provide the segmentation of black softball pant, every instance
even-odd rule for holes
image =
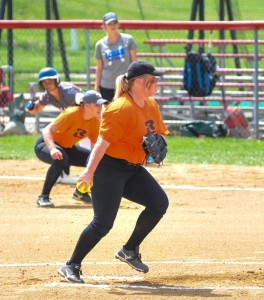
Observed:
[[[144,167],[129,165],[127,162],[104,155],[96,170],[94,177],[93,186],[91,191],[93,200],[94,216],[92,222],[86,227],[80,236],[72,256],[69,263],[80,263],[84,258],[100,240],[104,236],[109,232],[113,225],[119,208],[122,197],[146,207],[140,214],[133,232],[126,244],[124,245],[127,250],[132,250],[139,245],[158,223],[165,213],[168,207],[168,199],[166,193],[148,171]]]
[[[41,135],[37,140],[35,146],[35,153],[38,158],[42,161],[46,163],[51,165],[48,170],[46,176],[42,191],[42,194],[46,195],[50,194],[52,188],[56,182],[63,170],[68,166],[76,166],[85,167],[90,153],[90,150],[84,148],[77,145],[75,145],[71,148],[64,148],[57,144],[56,143],[56,148],[62,152],[63,158],[62,160],[53,160],[50,154],[50,150],[47,147],[45,141]]]

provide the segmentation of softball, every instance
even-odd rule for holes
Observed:
[[[78,188],[77,186],[79,185],[79,181],[77,181],[76,186],[77,190],[81,193],[86,193],[90,191],[91,189],[91,184],[88,184],[90,185],[86,188],[85,184],[82,185]]]

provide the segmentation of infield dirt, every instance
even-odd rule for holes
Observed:
[[[73,185],[57,184],[52,191],[51,197],[56,208],[46,209],[36,207],[36,199],[42,188],[43,180],[15,179],[7,176],[27,176],[44,178],[48,166],[36,160],[28,161],[17,161],[5,160],[1,162],[0,177],[1,184],[0,213],[0,231],[1,235],[0,252],[0,299],[40,300],[61,299],[140,299],[237,299],[241,300],[264,299],[264,171],[263,167],[222,166],[214,165],[176,165],[164,164],[161,168],[147,167],[161,185],[176,187],[165,188],[170,200],[170,206],[165,216],[143,243],[140,250],[144,262],[149,265],[150,271],[146,274],[139,273],[114,258],[114,254],[126,241],[134,227],[136,219],[142,208],[135,204],[123,199],[116,221],[112,230],[93,250],[85,259],[82,268],[85,285],[71,285],[57,274],[57,270],[70,256],[80,234],[93,215],[92,205],[80,203],[72,199]],[[78,175],[83,168],[71,168],[71,175]]]

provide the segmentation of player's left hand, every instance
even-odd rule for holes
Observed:
[[[153,158],[155,163],[159,164],[165,159],[167,151],[167,144],[165,140],[162,135],[151,133],[144,136],[143,137],[142,143],[142,147],[146,155],[146,157],[150,157],[149,156]]]

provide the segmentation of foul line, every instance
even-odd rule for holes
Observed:
[[[169,189],[188,190],[200,190],[219,191],[249,191],[260,192],[264,192],[264,188],[258,188],[244,187],[246,188],[240,187],[209,187],[203,186],[205,187],[199,186],[187,186],[178,185],[180,186],[174,185],[163,185],[161,186],[165,189]]]
[[[118,283],[93,283],[88,283],[80,284],[64,282],[55,282],[44,284],[44,287],[49,288],[67,288],[71,287],[78,288],[88,288],[107,289],[111,288],[129,290],[151,290],[174,291],[203,291],[207,292],[218,291],[264,291],[264,286],[210,286],[198,287],[190,286],[158,285],[146,285],[139,284],[147,279],[142,276],[87,276],[82,278],[92,281],[109,281],[113,280],[122,282]],[[206,265],[220,264],[223,265],[259,265],[263,266],[264,262],[262,261],[210,261],[197,260],[193,261],[159,261],[145,262],[151,264],[165,264]],[[39,263],[35,263],[5,264],[0,264],[0,267],[15,267],[48,266],[56,266],[61,265],[64,263],[55,262]],[[111,265],[124,264],[121,262],[83,262],[82,265],[101,265],[99,264],[107,265]],[[125,281],[126,284],[120,283]]]
[[[44,181],[45,179],[44,177],[40,177],[34,176],[36,177],[28,176],[0,176],[0,179],[5,179],[20,180],[38,181]]]
[[[219,191],[243,191],[260,192],[264,192],[264,188],[244,187],[215,187],[199,186],[179,185],[160,185],[165,189],[186,190],[198,190]],[[38,181],[44,181],[45,179],[46,178],[42,177],[22,176],[0,176],[0,180],[3,179],[17,180]],[[63,178],[60,182],[60,183],[69,184],[76,184],[77,178],[77,177],[70,176]]]

